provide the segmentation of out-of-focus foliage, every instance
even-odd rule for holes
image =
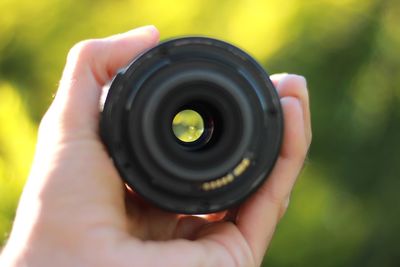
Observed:
[[[8,84],[0,82],[0,143],[0,240],[5,239],[10,229],[19,196],[27,174],[29,170],[31,158],[33,152],[36,134],[35,125],[30,119],[29,115],[24,107],[17,90]]]
[[[392,0],[291,0],[285,1],[267,0],[207,0],[91,1],[87,0],[75,1],[49,0],[42,1],[14,0],[0,0],[0,244],[5,241],[15,212],[16,204],[32,158],[37,126],[56,89],[68,49],[79,40],[106,36],[146,24],[155,24],[160,30],[163,38],[189,34],[210,35],[235,43],[256,57],[269,72],[292,72],[307,76],[310,92],[314,138],[307,165],[294,191],[288,212],[281,222],[265,259],[265,266],[398,266],[400,262],[399,238],[400,212],[400,166],[400,1]]]

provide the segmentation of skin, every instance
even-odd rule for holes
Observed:
[[[124,186],[98,135],[99,103],[102,88],[118,70],[128,64],[132,58],[157,44],[159,36],[158,30],[151,25],[103,39],[83,41],[74,46],[69,53],[57,94],[40,125],[36,152],[31,172],[23,192],[10,238],[0,258],[0,266],[6,267],[27,266],[31,267],[64,266],[114,266],[118,267],[133,266],[162,266],[245,267],[260,266],[277,224],[287,208],[292,187],[302,168],[311,140],[311,132],[308,93],[305,79],[297,75],[281,74],[271,76],[279,94],[284,113],[285,134],[279,158],[270,177],[262,187],[237,209],[202,217],[174,214],[163,211],[144,202]]]

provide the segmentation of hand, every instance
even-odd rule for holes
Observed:
[[[22,195],[10,239],[2,254],[0,265],[4,267],[19,266],[45,267],[50,266],[113,266],[117,267],[132,266],[161,266],[165,267],[216,266],[259,266],[279,220],[287,208],[292,187],[301,169],[311,141],[311,133],[308,97],[305,79],[300,76],[283,74],[271,77],[277,88],[284,111],[285,127],[283,146],[274,170],[265,184],[234,212],[221,213],[203,217],[189,216],[168,213],[143,202],[128,191],[122,182],[98,135],[99,113],[99,102],[102,86],[110,80],[118,69],[128,64],[135,56],[158,43],[159,33],[154,27],[148,26],[103,39],[85,41],[77,44],[70,51],[55,99],[41,122],[35,157],[31,172]],[[235,223],[230,221],[235,213]]]

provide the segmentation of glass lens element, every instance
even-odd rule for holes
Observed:
[[[202,116],[197,112],[193,110],[187,109],[181,111],[176,114],[173,120],[172,124],[172,128],[175,136],[181,141],[187,143],[193,142],[199,139],[202,134],[203,134],[204,130],[204,122]]]

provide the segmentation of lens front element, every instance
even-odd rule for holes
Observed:
[[[200,138],[204,131],[204,121],[201,115],[197,112],[193,110],[187,109],[181,111],[177,113],[173,119],[172,124],[172,129],[174,134],[177,139],[185,143],[189,143],[197,141]]]

